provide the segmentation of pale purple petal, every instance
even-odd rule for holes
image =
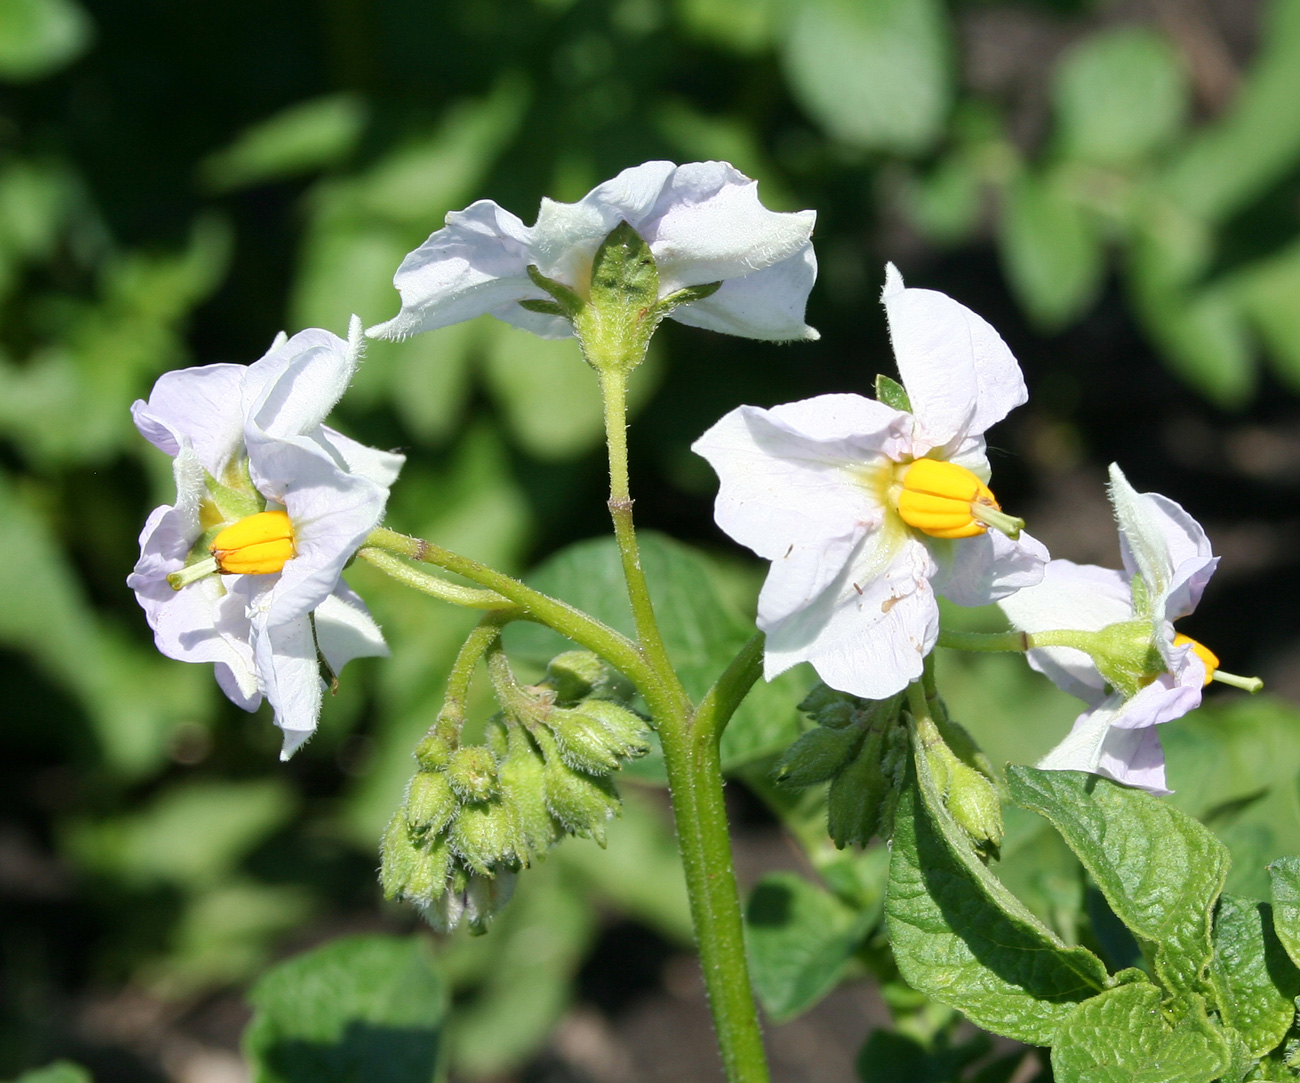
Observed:
[[[1111,729],[1105,739],[1096,769],[1097,773],[1121,783],[1146,790],[1161,797],[1173,793],[1166,785],[1165,758],[1157,730],[1153,726],[1135,730]]]
[[[1026,532],[1022,532],[1018,540],[1013,540],[991,528],[983,534],[965,539],[925,539],[939,569],[932,583],[936,593],[961,606],[979,606],[988,604],[1038,584],[1042,579],[1049,556],[1045,546]]]
[[[825,683],[839,690],[873,699],[886,698],[920,676],[924,656],[932,649],[938,636],[939,612],[928,579],[934,568],[923,545],[907,537],[892,551],[893,562],[881,569],[878,565],[882,550],[872,548],[868,537],[837,579],[814,602],[780,623],[763,629],[767,634],[765,674],[769,680],[800,661],[809,661]]]
[[[367,330],[371,337],[396,339],[460,322],[527,298],[545,300],[549,296],[533,284],[526,273],[528,265],[537,261],[530,251],[532,233],[521,220],[489,200],[480,200],[461,212],[447,214],[446,224],[404,259],[393,279],[403,305],[397,317]]]
[[[1111,723],[1113,728],[1126,729],[1140,729],[1174,720],[1186,714],[1200,705],[1203,691],[1203,681],[1196,676],[1204,672],[1204,666],[1193,667],[1189,665],[1179,677],[1166,673],[1159,676],[1123,703]]]
[[[358,363],[361,343],[359,324],[354,324],[355,335],[350,343],[322,329],[303,330],[272,350],[247,370],[242,392],[246,442],[251,438],[281,439],[301,436],[317,429],[345,391]]]
[[[316,437],[349,472],[358,475],[386,488],[391,487],[396,480],[400,470],[405,461],[405,455],[395,452],[379,450],[360,443],[327,426],[322,425]]]
[[[1103,754],[1103,747],[1111,728],[1111,724],[1122,703],[1122,696],[1112,695],[1104,698],[1093,708],[1079,715],[1065,738],[1039,761],[1037,767],[1046,770],[1074,770],[1095,773]]]
[[[307,615],[283,624],[268,624],[266,611],[253,615],[252,643],[255,663],[264,694],[274,708],[275,724],[285,732],[280,759],[286,760],[314,733],[321,708],[323,685],[315,643]]]
[[[1157,493],[1137,493],[1116,464],[1110,466],[1110,492],[1120,529],[1121,551],[1125,566],[1131,575],[1140,574],[1151,592],[1155,615],[1171,621],[1186,615],[1194,609],[1218,562],[1203,529],[1180,505]]]
[[[1071,629],[1098,631],[1110,625],[1133,620],[1132,600],[1126,577],[1121,572],[1092,565],[1079,565],[1067,560],[1051,560],[1046,567],[1041,582],[1002,599],[998,604],[1016,629],[1029,632]],[[1043,673],[1064,690],[1094,704],[1104,698],[1106,683],[1087,654],[1070,648],[1050,648],[1028,651],[1028,661],[1033,668]]]
[[[1027,401],[1027,391],[1018,364],[1003,340],[987,322],[960,303],[937,291],[906,288],[892,263],[886,267],[886,284],[882,295],[899,372],[924,435],[932,447],[945,447],[968,436],[981,434],[1015,407]]]
[[[218,364],[167,372],[157,380],[147,402],[138,399],[132,406],[133,419],[141,434],[162,451],[175,457],[183,443],[192,447],[203,467],[216,478],[222,479],[231,464],[241,454],[243,417],[240,407],[240,383],[248,369],[243,365]]]
[[[360,657],[388,657],[389,651],[378,626],[359,597],[341,580],[337,588],[315,611],[317,642],[328,663],[336,674],[340,673],[348,661]]]
[[[678,307],[670,313],[670,318],[686,325],[744,337],[770,341],[817,340],[819,333],[804,322],[806,302],[816,278],[817,266],[815,254],[810,243],[804,249],[782,262],[745,276],[724,281],[716,292],[703,300]]]

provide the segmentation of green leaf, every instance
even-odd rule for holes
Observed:
[[[70,0],[6,0],[0,7],[0,79],[19,82],[41,78],[75,59],[88,45],[93,35],[93,25],[81,6]]]
[[[365,936],[336,940],[281,964],[263,976],[248,995],[256,1011],[244,1038],[244,1050],[254,1069],[255,1083],[428,1083],[435,1075],[447,995],[443,980],[433,962],[427,941],[420,938]]]
[[[255,124],[240,134],[230,146],[208,157],[200,166],[200,174],[207,187],[214,192],[226,192],[323,168],[344,159],[355,147],[365,126],[367,111],[363,100],[353,93],[341,93],[298,103]]]
[[[1295,965],[1300,966],[1300,857],[1286,857],[1274,862],[1268,869],[1271,882],[1273,906],[1273,926],[1280,942]]]
[[[791,91],[806,111],[834,138],[859,147],[913,155],[927,150],[941,134],[950,104],[950,32],[944,7],[935,0],[803,0],[792,7],[789,25],[781,43],[782,60]]]
[[[1194,990],[1211,955],[1210,915],[1225,880],[1230,859],[1224,846],[1201,824],[1154,796],[1084,772],[1047,771],[1021,766],[1010,766],[1007,778],[1013,801],[1043,815],[1057,828],[1096,882],[1115,913],[1142,943],[1152,946],[1157,976],[1173,990]]]
[[[61,1060],[39,1069],[30,1070],[15,1079],[11,1083],[93,1083],[93,1078],[89,1072],[81,1066],[68,1061]]]
[[[878,911],[857,911],[830,893],[794,873],[776,873],[765,876],[753,889],[746,907],[746,938],[754,986],[763,1006],[775,1022],[784,1022],[809,1009],[837,985],[843,970],[864,935],[876,924]]]
[[[1262,1057],[1280,1044],[1296,1017],[1295,997],[1300,994],[1300,973],[1291,961],[1274,930],[1272,908],[1266,903],[1225,895],[1220,898],[1213,930],[1214,955],[1210,972],[1222,1021],[1238,1033],[1252,1057]]]
[[[901,974],[914,989],[963,1011],[977,1026],[1031,1044],[1046,1045],[1077,1004],[1105,988],[1109,980],[1101,960],[1083,947],[1068,947],[1036,919],[987,869],[943,807],[924,756],[915,756],[900,798],[895,821],[886,908],[890,940]]]
[[[1186,1012],[1175,1026],[1166,1021],[1161,991],[1150,983],[1136,982],[1115,987],[1077,1006],[1054,1038],[1051,1060],[1055,1083],[1210,1083],[1232,1063],[1227,1040],[1209,1021],[1199,997],[1180,1005]]]
[[[1025,174],[1007,187],[999,234],[1000,254],[1011,287],[1031,318],[1046,331],[1064,327],[1084,313],[1098,296],[1105,268],[1105,258],[1098,229],[1071,195],[1059,172],[1040,176]]]
[[[1069,51],[1061,61],[1053,86],[1059,149],[1064,156],[1111,165],[1134,163],[1168,144],[1182,128],[1190,105],[1189,79],[1177,51],[1164,36],[1146,28],[1122,27],[1094,34]]]

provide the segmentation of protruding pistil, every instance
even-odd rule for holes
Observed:
[[[969,469],[950,462],[923,458],[914,461],[906,467],[896,488],[896,502],[899,515],[905,523],[932,537],[954,539],[977,536],[991,527],[1014,539],[1019,537],[1025,521],[1003,512],[988,487]]]
[[[1257,677],[1243,677],[1220,670],[1218,657],[1204,645],[1188,636],[1178,633],[1173,640],[1174,646],[1190,645],[1193,652],[1204,664],[1205,672],[1204,684],[1208,686],[1213,680],[1242,689],[1253,694],[1263,689],[1263,681]]]

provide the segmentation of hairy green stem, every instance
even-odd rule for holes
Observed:
[[[624,674],[645,694],[646,688],[657,684],[657,676],[636,644],[602,622],[559,600],[546,595],[503,573],[423,539],[414,538],[385,528],[378,528],[367,537],[366,545],[416,561],[432,564],[466,578],[510,600],[521,609],[520,617],[544,624],[603,657]]]
[[[765,635],[759,631],[746,643],[702,699],[694,713],[692,740],[719,740],[722,732],[732,716],[762,674]]]
[[[390,552],[367,545],[358,551],[357,556],[366,561],[400,583],[438,599],[467,608],[494,610],[517,608],[515,603],[494,591],[469,587],[454,583],[414,566]]]
[[[977,652],[1023,652],[1034,649],[1052,647],[1067,647],[1087,651],[1096,638],[1097,634],[1080,630],[1051,630],[1032,633],[1017,631],[990,633],[962,632],[944,629],[940,631],[937,644],[942,647]]]
[[[479,661],[499,640],[502,627],[519,614],[517,609],[514,614],[495,612],[485,615],[470,633],[462,645],[448,675],[443,703],[434,726],[435,731],[447,723],[455,724],[457,735],[465,719],[465,709],[472,677]]]

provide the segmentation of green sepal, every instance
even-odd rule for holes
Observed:
[[[410,901],[422,907],[427,907],[445,893],[452,864],[452,857],[445,835],[428,836],[421,842],[414,844],[414,858],[409,871],[396,896]]]
[[[861,744],[856,756],[835,775],[827,795],[827,829],[836,847],[842,849],[851,844],[865,846],[876,834],[881,833],[882,819],[889,792],[896,784],[884,770],[883,755],[886,732],[873,726],[861,738]],[[839,734],[849,732],[820,728],[812,733]]]
[[[499,867],[511,868],[528,863],[528,850],[524,843],[514,803],[499,799],[488,802],[461,805],[448,831],[448,840],[453,851],[472,871],[489,876]]]
[[[555,708],[546,716],[545,723],[555,737],[559,753],[565,764],[574,770],[597,776],[608,775],[620,767],[619,757],[611,750],[608,732],[600,722],[576,709]]]
[[[533,307],[532,311],[545,311],[549,314],[559,314],[573,322],[586,307],[586,303],[574,290],[562,283],[542,275],[535,265],[528,265],[526,271],[531,281],[553,298],[552,302],[537,300],[532,303],[543,305],[553,304],[555,309],[540,310]],[[528,307],[528,302],[520,301],[521,305]]]
[[[641,317],[658,304],[659,277],[657,267],[649,246],[630,224],[622,220],[604,239],[594,255],[591,274],[590,304],[603,313],[624,312]]]
[[[720,289],[723,283],[721,281],[685,287],[667,295],[657,302],[656,309],[660,316],[666,316],[679,306],[696,302],[710,297]]]
[[[902,412],[911,413],[912,409],[908,393],[902,384],[883,374],[878,374],[876,378],[875,389],[877,400],[894,409]]]
[[[441,772],[418,771],[412,778],[408,786],[405,810],[405,820],[410,831],[418,835],[428,831],[439,832],[446,826],[457,808],[457,797],[446,776]]]
[[[772,771],[772,777],[776,782],[795,787],[807,787],[829,780],[838,774],[856,755],[865,732],[859,725],[837,729],[819,725],[805,733],[779,757]]]
[[[547,806],[546,799],[545,762],[527,732],[521,726],[510,726],[508,736],[509,745],[507,754],[499,766],[498,774],[503,800],[514,806],[523,845],[534,855],[541,855],[555,842],[559,834],[556,823]]]
[[[266,500],[253,485],[244,465],[242,478],[236,470],[228,472],[237,484],[219,481],[211,475],[204,472],[205,486],[210,500],[226,523],[234,522],[266,510]]]
[[[558,302],[538,299],[523,299],[518,302],[520,306],[531,312],[548,315],[553,315],[567,318],[568,314]]]

